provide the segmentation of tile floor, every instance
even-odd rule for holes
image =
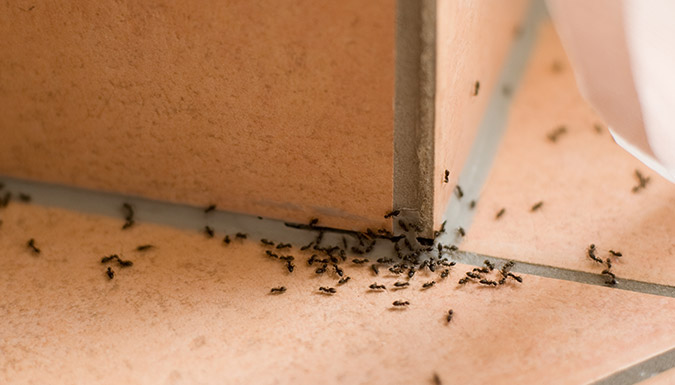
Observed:
[[[290,274],[280,262],[264,257],[263,249],[255,239],[223,245],[221,230],[213,240],[199,232],[142,222],[127,231],[120,231],[123,220],[31,204],[13,203],[0,211],[0,383],[21,384],[67,383],[138,384],[433,384],[434,372],[444,384],[520,383],[525,384],[590,384],[675,348],[675,298],[523,274],[523,284],[511,283],[496,288],[456,283],[472,266],[458,264],[444,281],[429,272],[415,274],[408,289],[391,290],[397,277],[382,271],[378,277],[367,266],[343,265],[351,280],[339,287],[335,275],[318,276],[304,261],[306,256],[294,248],[297,268]],[[540,41],[524,81],[515,98],[510,124],[491,176],[480,199],[474,223],[462,248],[490,255],[597,273],[599,268],[585,259],[585,246],[594,241],[601,251],[617,247],[625,254],[615,268],[620,281],[621,277],[669,285],[675,283],[674,269],[666,263],[674,257],[673,189],[651,173],[652,183],[639,194],[631,194],[633,168],[641,166],[613,146],[607,132],[594,132],[595,117],[577,95],[570,72],[550,73],[552,60],[565,60],[550,26],[543,26]],[[115,279],[108,279],[99,257],[118,252],[135,263],[127,269],[115,266]],[[544,135],[563,122],[569,132],[556,143],[549,143]],[[672,369],[648,380],[650,384],[674,383]],[[25,244],[33,236],[42,252],[36,256]],[[318,286],[337,286],[336,295],[319,294]],[[269,288],[283,284],[288,290],[282,295],[269,295]],[[374,292],[367,288],[374,281],[388,286],[388,291]],[[392,302],[399,299],[411,302],[406,309],[393,309]],[[497,222],[492,217],[500,207],[508,207],[505,216]],[[158,246],[145,252],[134,251],[135,246],[148,243]],[[542,211],[529,213],[530,205],[544,199]],[[423,291],[421,285],[433,278],[439,283]],[[455,311],[451,323],[445,321],[448,309]]]

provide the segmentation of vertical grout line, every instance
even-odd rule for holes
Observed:
[[[435,93],[435,70],[436,0],[409,1],[405,0],[398,0],[396,15],[395,71],[394,124],[394,187],[392,207],[402,210],[409,221],[419,221],[427,234],[431,236],[433,223],[433,187],[431,183],[433,176]]]
[[[420,96],[421,15],[421,3],[417,1],[397,0],[396,7],[395,62],[394,107],[393,198],[392,207],[403,210],[406,216],[413,220],[418,220],[421,203],[421,197],[418,187],[421,183],[420,174],[420,164],[417,155],[417,149],[420,144],[420,136],[418,128],[419,118]]]
[[[420,74],[420,141],[417,153],[419,161],[420,179],[419,190],[421,195],[420,218],[420,223],[423,229],[423,235],[432,238],[433,234],[434,176],[435,142],[435,114],[436,92],[436,62],[437,8],[436,0],[421,0],[421,36],[422,46],[420,58],[421,65]]]
[[[502,136],[506,128],[511,100],[511,96],[502,92],[502,87],[508,85],[514,93],[524,73],[535,43],[537,26],[542,19],[546,17],[546,10],[543,0],[533,0],[527,14],[522,23],[522,34],[514,44],[506,60],[495,89],[493,90],[487,107],[474,142],[458,181],[464,192],[464,199],[461,201],[451,198],[443,217],[447,220],[447,229],[454,229],[460,226],[468,228],[473,218],[473,211],[468,207],[468,202],[472,200],[478,200],[481,190],[489,174],[493,162],[496,156]]]

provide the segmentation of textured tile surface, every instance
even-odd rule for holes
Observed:
[[[580,96],[562,48],[551,25],[543,24],[538,44],[513,105],[506,133],[490,176],[480,197],[474,220],[462,248],[470,251],[546,265],[598,273],[604,269],[586,256],[586,249],[592,242],[597,246],[599,257],[607,258],[609,248],[622,252],[624,256],[613,264],[618,277],[671,285],[675,285],[675,269],[672,264],[675,257],[675,186],[652,172],[615,144],[607,130],[596,132],[594,125],[601,122]],[[652,178],[645,190],[633,194],[632,187],[638,183],[633,173],[637,169]],[[555,143],[546,136],[560,126],[565,126],[567,130]],[[530,208],[539,201],[544,202],[540,210],[531,213]],[[503,207],[507,210],[498,221],[494,217]],[[560,71],[553,70],[557,63]]]
[[[448,279],[423,292],[419,286],[433,276],[418,273],[412,281],[412,287],[401,291],[369,292],[366,286],[375,281],[391,286],[396,278],[387,276],[374,277],[367,267],[344,266],[351,280],[332,297],[316,293],[318,286],[335,284],[336,277],[317,277],[300,258],[292,275],[278,262],[262,256],[262,248],[254,240],[223,246],[220,238],[208,239],[202,234],[142,223],[128,231],[120,231],[121,220],[85,215],[31,205],[12,204],[0,213],[3,222],[0,232],[0,319],[0,383],[126,383],[130,384],[235,383],[247,384],[430,383],[434,371],[447,383],[540,383],[543,377],[551,384],[589,383],[675,346],[675,299],[525,275],[523,285],[509,284],[496,289],[468,285],[460,287],[455,282],[470,267],[456,266]],[[99,258],[114,251],[135,262],[133,268],[116,269],[116,277],[109,281]],[[43,251],[38,256],[31,254],[24,244],[32,236]],[[392,310],[391,302],[400,298],[412,302],[407,310]],[[279,296],[268,295],[270,286],[285,285],[289,291]],[[145,242],[158,246],[142,254],[132,250]],[[448,326],[444,320],[447,309],[454,308],[455,318]]]
[[[281,0],[276,2],[155,0],[141,2],[108,0],[29,3],[13,0],[0,4],[0,91],[0,174],[136,195],[201,206],[216,202],[221,209],[303,222],[318,214],[333,226],[356,229],[391,225],[380,216],[391,208],[392,195],[395,4],[392,0],[320,2],[309,0]]]

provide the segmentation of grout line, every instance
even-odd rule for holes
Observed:
[[[421,130],[417,128],[420,118],[421,98],[422,64],[421,60],[422,42],[421,38],[422,22],[422,4],[418,1],[397,0],[396,7],[395,77],[394,86],[394,130],[393,187],[393,207],[407,209],[406,214],[418,221],[423,198],[422,194],[418,194],[418,186],[422,183],[421,176],[421,164],[417,154],[421,139]],[[424,129],[429,127],[420,127]]]
[[[461,226],[468,228],[472,222],[474,210],[469,207],[469,202],[473,199],[478,200],[481,190],[488,177],[508,122],[511,102],[519,84],[527,69],[527,65],[535,47],[538,27],[542,19],[548,18],[543,0],[532,0],[529,10],[521,25],[522,35],[518,37],[505,60],[505,64],[493,91],[472,147],[458,181],[464,192],[463,200],[455,199],[452,194],[444,214],[448,226],[453,229]],[[503,86],[511,89],[510,93],[503,93]]]
[[[593,385],[626,385],[635,384],[643,381],[675,367],[675,348],[668,351],[636,364],[593,383]]]
[[[511,271],[547,278],[550,278],[616,289],[668,297],[675,298],[675,286],[672,286],[627,279],[617,278],[618,284],[614,287],[605,285],[605,278],[599,274],[544,265],[523,262],[513,259],[513,261],[517,263]],[[503,263],[512,259],[508,259],[483,255],[475,253],[463,251],[457,251],[453,256],[453,260],[465,264],[477,266],[481,266],[486,259],[494,263]]]
[[[140,222],[148,222],[196,232],[201,231],[206,223],[220,233],[232,234],[240,231],[248,233],[254,239],[268,238],[279,239],[296,244],[304,244],[314,239],[319,228],[314,231],[309,231],[302,225],[287,225],[282,221],[270,219],[259,219],[255,216],[219,211],[204,215],[202,208],[105,192],[87,190],[74,187],[8,178],[1,178],[9,191],[29,193],[36,204],[61,208],[82,213],[102,215],[119,218],[121,228],[123,221],[120,209],[123,202],[129,202],[135,205],[136,216]],[[512,271],[543,277],[607,287],[604,283],[604,278],[598,274],[524,262],[513,259],[516,263]],[[675,286],[618,278],[619,284],[613,288],[624,290],[675,298]],[[511,259],[490,256],[464,251],[457,251],[452,256],[454,261],[475,266],[482,265],[485,259],[501,263]],[[351,232],[324,228],[328,237],[338,237]],[[437,239],[444,243],[449,243],[447,234]]]

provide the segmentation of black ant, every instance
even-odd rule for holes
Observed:
[[[595,253],[596,249],[594,244],[591,244],[588,249],[588,256],[593,260],[598,263],[603,263],[604,261],[596,256]]]
[[[394,307],[395,306],[400,307],[404,306],[408,306],[410,304],[409,301],[408,301],[397,300],[392,303]]]
[[[384,215],[384,218],[387,219],[389,218],[398,216],[400,214],[400,210],[394,210]]]
[[[427,282],[422,285],[423,290],[424,289],[426,289],[430,288],[436,284],[436,282],[434,281],[429,281],[431,282]]]
[[[386,290],[386,289],[385,285],[380,285],[376,283],[374,283],[369,286],[369,288],[372,290]]]
[[[531,212],[537,211],[539,209],[543,206],[543,201],[539,201],[531,207]]]
[[[212,204],[208,206],[204,209],[204,213],[209,213],[215,210],[216,209],[216,205],[214,204]]]
[[[152,248],[154,248],[154,246],[149,244],[145,244],[147,245],[141,245],[137,247],[136,248],[137,251],[146,251]]]
[[[32,237],[27,243],[27,247],[28,247],[36,254],[40,254],[41,252],[41,250],[36,246],[35,241]]]
[[[319,290],[320,291],[327,294],[334,294],[336,293],[336,289],[331,287],[320,287]]]
[[[286,287],[282,286],[278,287],[276,287],[271,289],[270,292],[272,294],[280,294],[286,292]]]
[[[460,185],[456,185],[455,188],[455,192],[458,199],[461,199],[464,195],[463,191]]]

